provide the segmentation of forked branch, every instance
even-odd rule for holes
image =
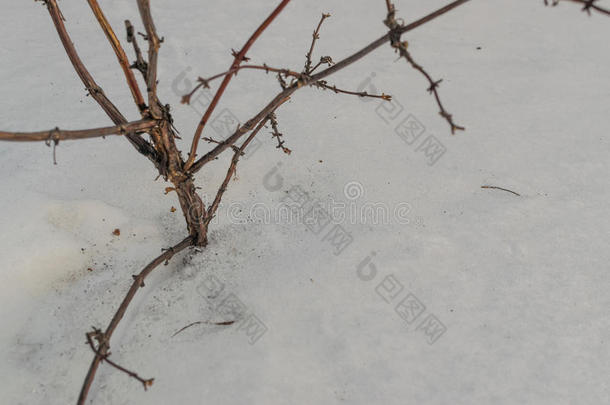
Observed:
[[[383,45],[391,41],[396,35],[405,33],[415,29],[437,18],[466,3],[471,0],[456,0],[451,3],[407,25],[398,27],[393,31],[389,32],[355,53],[320,72],[308,77],[304,77],[296,83],[289,86],[271,100],[262,110],[249,120],[224,141],[194,163],[190,169],[190,173],[195,173],[235,143],[246,133],[253,129],[257,124],[276,108],[279,102],[284,99],[291,96],[294,92],[303,87],[319,81],[359,60]]]
[[[126,124],[127,120],[111,101],[107,98],[102,89],[97,84],[81,60],[65,27],[63,20],[63,16],[57,4],[56,0],[46,0],[45,4],[55,26],[61,41],[72,64],[81,80],[92,97],[101,107],[116,125]],[[134,147],[141,153],[146,156],[156,164],[157,160],[156,152],[149,143],[137,134],[129,133],[127,137]]]
[[[261,65],[241,65],[227,71],[206,78],[198,77],[198,85],[194,87],[192,91],[182,97],[181,103],[185,104],[189,104],[192,96],[201,88],[209,88],[210,82],[219,78],[234,74],[243,69],[263,70],[266,73],[272,72],[281,74],[287,77],[289,76],[297,78],[300,77],[300,73],[287,69],[271,67],[265,64]]]
[[[124,367],[109,359],[110,352],[103,354],[97,349],[93,340],[95,339],[99,342],[105,341],[105,336],[100,329],[94,328],[93,331],[86,334],[87,342],[94,353],[99,357],[101,361],[104,361],[116,369],[139,381],[143,386],[144,390],[148,390],[146,389],[153,384],[154,378],[149,379],[145,379],[141,377],[136,373],[127,369]]]
[[[206,124],[211,116],[230,81],[234,75],[230,74],[225,76],[212,101],[200,121],[195,132],[191,146],[189,155],[184,167],[188,171],[194,164],[196,157],[199,141]],[[239,52],[234,53],[234,60],[229,70],[233,70],[239,66],[244,60],[247,60],[246,55],[251,47],[264,31],[281,12],[291,0],[282,0],[281,2],[251,36]]]

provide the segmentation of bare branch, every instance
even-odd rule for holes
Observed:
[[[298,89],[297,85],[293,85],[280,93],[265,106],[262,110],[240,127],[230,136],[220,143],[216,147],[201,158],[190,168],[190,173],[195,173],[199,170],[206,164],[213,160],[228,148],[232,147],[232,145],[244,135],[250,131],[262,120],[280,104]]]
[[[389,32],[371,43],[364,48],[337,63],[318,73],[312,76],[303,78],[296,83],[288,87],[276,96],[258,113],[224,141],[194,163],[190,169],[190,173],[194,173],[201,169],[204,165],[215,159],[219,155],[232,145],[243,135],[253,129],[256,124],[274,110],[278,103],[290,96],[301,87],[317,82],[334,73],[354,63],[391,40],[394,34]],[[405,26],[400,27],[395,30],[398,35],[415,29],[433,20],[466,3],[471,0],[456,0],[451,3]]]
[[[591,15],[591,10],[597,11],[602,14],[609,15],[610,17],[610,9],[603,8],[595,4],[599,0],[551,0],[549,4],[549,0],[544,0],[545,5],[549,5],[556,6],[562,1],[567,1],[575,3],[582,4],[583,6],[582,11],[587,13],[587,14]]]
[[[100,363],[108,353],[110,345],[109,346],[110,339],[116,328],[123,317],[129,305],[137,292],[143,285],[145,278],[156,268],[162,263],[166,263],[176,254],[185,249],[193,244],[193,237],[189,236],[173,247],[166,250],[151,262],[136,276],[134,276],[134,280],[130,288],[114,316],[103,334],[103,339],[99,343],[95,355],[83,384],[78,400],[78,405],[85,405],[87,396]]]
[[[238,161],[245,149],[263,127],[270,117],[267,117],[261,121],[244,142],[241,147],[236,150],[232,159],[228,170],[224,180],[219,189],[212,204],[209,206],[206,219],[207,222],[211,221],[220,204],[222,198],[227,188],[231,178],[235,172]]]
[[[312,35],[312,40],[309,51],[306,55],[306,61],[304,69],[304,74],[310,74],[315,68],[312,69],[312,60],[311,60],[313,52],[316,42],[319,38],[319,33],[322,25],[325,20],[331,16],[331,15],[327,13],[323,13],[319,22],[317,26]]]
[[[189,93],[183,96],[181,102],[184,104],[190,104],[190,98],[194,95],[196,91],[203,87],[204,88],[209,88],[209,83],[212,81],[225,76],[233,74],[243,69],[263,70],[267,73],[272,72],[284,75],[285,76],[291,76],[296,78],[300,77],[300,73],[292,71],[288,69],[278,68],[274,68],[264,64],[262,65],[241,65],[237,67],[227,71],[214,75],[208,78],[204,78],[200,77],[198,79],[199,84]]]
[[[361,92],[356,92],[344,90],[338,88],[334,85],[330,85],[324,80],[320,80],[310,85],[322,89],[326,89],[331,90],[336,93],[351,95],[362,97],[378,98],[383,100],[390,101],[392,97],[383,93],[381,95],[371,94],[365,91]]]
[[[388,12],[387,19],[383,22],[390,28],[391,40],[391,46],[399,53],[401,57],[404,57],[411,66],[418,71],[428,80],[429,84],[428,91],[433,94],[440,110],[439,114],[450,124],[451,132],[454,135],[456,130],[464,130],[464,128],[455,124],[451,114],[446,111],[443,105],[438,92],[438,88],[442,80],[435,81],[425,69],[414,60],[408,50],[408,41],[400,41],[400,34],[397,34],[398,29],[402,27],[397,21],[395,17],[395,8],[391,0],[386,0]]]
[[[105,341],[105,337],[101,330],[94,328],[93,331],[86,334],[87,342],[92,350],[96,355],[99,358],[118,370],[137,380],[143,384],[144,390],[148,390],[146,389],[153,384],[154,378],[149,379],[145,379],[141,377],[136,373],[129,370],[119,365],[113,361],[109,359],[110,351],[105,354],[100,353],[96,347],[93,341],[94,337],[99,342]]]
[[[451,133],[454,134],[458,130],[464,130],[465,128],[456,124],[455,123],[451,114],[445,110],[438,92],[438,88],[443,79],[435,81],[432,78],[423,67],[416,62],[408,51],[406,42],[401,42],[396,45],[393,45],[408,62],[413,68],[417,70],[428,80],[429,84],[428,92],[434,95],[435,99],[440,110],[439,113],[448,123],[451,129]]]
[[[144,59],[136,38],[134,28],[129,20],[125,20],[125,23],[127,35],[127,39],[128,43],[132,43],[136,57],[136,61],[129,68],[134,68],[141,72],[141,73],[146,81],[148,64]]]
[[[96,0],[87,0],[93,12],[112,47],[117,57],[119,63],[124,73],[128,85],[135,103],[142,114],[145,115],[146,105],[143,98],[132,70],[130,68],[128,59],[122,46]]]
[[[150,4],[149,0],[138,0],[137,2],[142,21],[146,31],[146,38],[149,44],[148,53],[148,64],[146,77],[149,107],[153,118],[159,119],[162,118],[162,112],[157,97],[157,65],[158,53],[161,41],[158,38],[150,9]]]
[[[63,22],[63,16],[57,4],[56,0],[46,0],[45,4],[52,19],[62,43],[70,60],[82,82],[83,82],[89,93],[98,103],[116,125],[126,124],[127,120],[116,107],[105,95],[103,91],[97,84],[82,62],[76,51]],[[138,135],[129,133],[127,137],[134,147],[156,164],[157,157],[156,152],[149,143]]]
[[[218,103],[229,83],[233,75],[226,75],[208,108],[197,126],[191,146],[189,156],[184,167],[187,172],[195,162],[198,144],[206,124],[210,118]],[[291,0],[282,0],[281,2],[251,36],[239,52],[234,54],[234,60],[229,70],[236,69],[246,58],[246,54],[257,39],[281,12]]]
[[[100,137],[111,135],[124,135],[130,133],[140,133],[147,132],[156,126],[158,122],[151,120],[141,120],[115,126],[81,130],[61,130],[57,128],[48,131],[30,132],[8,132],[0,131],[0,141],[22,142],[43,141],[47,142],[52,141],[56,142],[67,140],[76,140]]]
[[[277,118],[274,112],[272,112],[268,116],[272,126],[272,137],[276,139],[278,143],[276,147],[277,149],[281,149],[284,153],[289,155],[292,153],[291,149],[284,146],[285,141],[283,139],[283,134],[279,132],[279,127],[278,123]]]

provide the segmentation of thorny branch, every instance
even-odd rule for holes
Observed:
[[[188,171],[193,165],[195,161],[197,152],[198,144],[206,124],[211,116],[230,81],[233,75],[226,75],[224,79],[198,125],[193,138],[189,155],[184,167]],[[291,0],[282,0],[281,2],[267,18],[257,29],[238,53],[234,52],[234,60],[229,70],[235,69],[244,61],[248,60],[246,54],[254,43],[264,31],[281,12]]]
[[[102,354],[95,346],[93,339],[97,340],[99,344],[106,341],[106,337],[100,329],[94,328],[94,331],[86,333],[87,342],[92,350],[97,356],[101,360],[99,361],[104,361],[113,367],[142,383],[144,390],[148,390],[146,389],[153,384],[154,378],[149,379],[145,379],[141,377],[136,373],[125,368],[119,365],[113,361],[109,359],[110,353]]]
[[[357,92],[344,90],[337,88],[336,85],[330,85],[324,80],[319,80],[311,85],[319,88],[331,90],[336,93],[341,94],[354,95],[360,97],[366,97],[384,99],[382,100],[391,101],[392,97],[383,93],[381,95],[371,94],[365,91],[361,92]]]
[[[284,146],[285,141],[283,139],[283,134],[279,132],[279,127],[275,113],[271,112],[268,117],[271,123],[272,127],[272,137],[276,139],[278,143],[276,148],[280,149],[286,154],[290,155],[292,151],[288,148]]]
[[[451,132],[454,135],[456,130],[463,130],[465,128],[454,123],[452,115],[446,111],[441,100],[438,92],[438,88],[443,79],[434,81],[429,73],[420,65],[415,61],[408,50],[408,41],[400,41],[400,35],[399,30],[402,26],[398,22],[395,17],[395,7],[391,1],[392,0],[386,0],[386,4],[388,11],[387,19],[383,22],[390,28],[391,42],[391,46],[399,53],[401,57],[404,57],[411,66],[418,71],[428,80],[429,84],[428,92],[434,95],[435,99],[440,110],[439,114],[450,124]]]
[[[259,121],[265,118],[269,113],[275,109],[280,101],[290,96],[299,89],[303,87],[319,81],[359,60],[386,43],[391,41],[396,35],[405,33],[415,29],[437,18],[466,3],[471,0],[456,0],[451,3],[405,26],[401,26],[379,38],[355,53],[320,72],[311,76],[302,76],[300,80],[287,87],[273,98],[262,110],[240,127],[230,136],[217,146],[194,163],[188,172],[195,173],[208,163],[214,160],[223,152],[230,147],[246,133],[253,129]]]
[[[198,80],[199,84],[192,89],[194,90],[183,96],[181,102],[184,104],[189,104],[192,96],[201,88],[209,88],[210,81],[229,75],[236,74],[239,70],[246,69],[262,70],[266,73],[272,72],[287,76],[291,76],[296,78],[300,77],[300,73],[292,71],[288,69],[278,68],[274,68],[265,64],[261,65],[241,65],[229,70],[212,76],[208,78],[199,77]]]
[[[86,377],[81,390],[78,401],[78,405],[84,405],[93,380],[100,363],[109,352],[109,341],[116,328],[126,312],[129,305],[139,289],[143,287],[145,278],[156,268],[163,263],[167,263],[174,255],[180,252],[193,244],[193,238],[190,236],[171,248],[166,250],[151,262],[135,277],[131,286],[122,302],[102,336],[104,339],[99,342],[97,350],[94,351],[96,355],[93,360]]]
[[[598,0],[544,0],[544,4],[548,6],[548,5],[557,6],[560,2],[565,1],[581,4],[583,5],[582,11],[588,13],[586,14],[591,15],[591,9],[602,14],[609,15],[610,17],[610,10],[597,5]]]
[[[311,59],[316,42],[320,38],[319,35],[320,30],[323,23],[327,18],[331,17],[331,14],[323,13],[319,22],[317,26],[312,35],[312,40],[309,51],[306,55],[306,61],[304,69],[304,74],[310,74],[316,68],[312,68],[312,61]],[[319,65],[319,64],[315,66],[317,67]]]
[[[146,389],[154,380],[146,380],[109,359],[110,339],[139,289],[143,288],[146,277],[162,263],[166,264],[173,256],[190,246],[204,246],[207,241],[207,229],[236,170],[238,161],[248,145],[270,120],[272,128],[272,136],[277,139],[279,148],[290,154],[290,149],[285,147],[274,113],[294,92],[304,87],[315,87],[363,97],[374,97],[388,100],[391,96],[341,90],[329,84],[323,79],[357,61],[388,42],[417,70],[421,72],[430,83],[429,91],[434,95],[444,118],[450,123],[452,132],[463,128],[454,124],[450,115],[445,111],[437,91],[438,83],[411,56],[407,50],[407,43],[400,40],[401,35],[419,27],[468,2],[470,0],[457,0],[407,25],[399,24],[395,16],[396,11],[391,0],[386,0],[387,14],[386,25],[390,28],[389,32],[358,51],[335,64],[329,56],[324,56],[313,66],[312,56],[322,23],[329,16],[325,13],[315,29],[303,72],[299,73],[286,69],[271,68],[266,65],[242,65],[251,46],[291,0],[283,0],[257,29],[239,52],[233,52],[234,60],[229,70],[207,79],[200,79],[196,89],[209,86],[210,81],[223,77],[223,81],[196,130],[188,160],[184,162],[175,143],[175,134],[168,106],[163,106],[159,101],[157,93],[157,63],[160,40],[157,35],[151,13],[149,0],[138,0],[137,3],[146,32],[143,36],[148,42],[148,60],[144,61],[133,27],[129,21],[125,21],[128,42],[132,44],[136,55],[136,62],[130,66],[122,47],[96,0],[87,0],[111,44],[122,68],[133,97],[141,112],[143,120],[130,123],[106,96],[82,63],[64,25],[64,19],[56,0],[42,0],[49,12],[68,57],[89,93],[112,120],[116,126],[81,130],[55,130],[36,132],[0,132],[0,141],[43,141],[56,144],[61,140],[75,140],[111,135],[125,135],[136,148],[153,162],[162,176],[174,184],[165,190],[175,191],[180,201],[190,235],[173,247],[166,250],[146,266],[134,279],[121,304],[104,332],[97,329],[87,334],[87,341],[95,354],[79,395],[78,404],[84,404],[100,363],[104,361],[141,382]],[[231,79],[241,69],[253,69],[276,73],[283,89],[255,115],[226,139],[217,143],[216,147],[196,161],[197,146],[204,128]],[[230,147],[234,152],[225,178],[218,190],[213,202],[207,209],[198,195],[193,180],[193,174]],[[610,11],[597,5],[597,0],[550,0],[554,6],[560,1],[569,1],[582,4],[584,10],[590,14],[591,10],[610,15]],[[147,82],[148,110],[140,92],[131,69],[139,70]],[[248,132],[252,132],[239,148],[235,144]],[[140,133],[150,133],[152,144],[141,137]],[[315,74],[316,69],[325,64],[329,67]],[[229,321],[216,324],[228,325],[233,322]],[[290,84],[285,79],[289,77],[293,78]],[[98,340],[97,348],[92,339]]]
[[[269,117],[261,121],[244,142],[241,147],[236,150],[235,151],[226,175],[218,191],[212,204],[209,206],[206,220],[207,222],[211,221],[217,210],[230,181],[236,170],[237,164],[239,159],[244,152],[245,149],[258,133],[264,126]]]
[[[102,89],[97,84],[82,62],[65,27],[63,16],[57,4],[56,0],[45,0],[45,4],[68,56],[78,75],[91,96],[96,100],[101,107],[116,125],[126,124],[127,120],[116,107],[105,95]],[[126,134],[129,140],[140,153],[148,157],[155,165],[157,161],[157,156],[155,151],[149,143],[137,134]]]

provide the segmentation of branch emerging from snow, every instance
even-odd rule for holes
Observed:
[[[173,256],[188,247],[193,245],[194,238],[189,236],[176,245],[166,250],[146,266],[138,275],[134,276],[134,280],[126,295],[114,316],[103,334],[103,339],[99,342],[98,347],[95,351],[96,354],[90,366],[89,370],[82,386],[78,401],[78,405],[84,405],[90,388],[100,363],[108,354],[110,346],[110,338],[126,312],[129,305],[140,288],[143,288],[146,277],[156,268],[163,263],[167,263]]]

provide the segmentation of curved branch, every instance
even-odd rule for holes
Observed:
[[[49,141],[77,140],[108,136],[109,135],[123,135],[133,133],[138,133],[147,132],[151,129],[157,126],[157,122],[152,120],[142,120],[114,126],[80,130],[61,130],[57,128],[48,131],[28,132],[10,132],[0,131],[0,141],[20,142]]]
[[[274,68],[264,64],[262,65],[241,65],[229,70],[212,76],[208,78],[198,77],[199,84],[193,88],[191,92],[183,96],[181,102],[184,104],[189,104],[192,96],[196,91],[203,87],[205,88],[209,88],[209,83],[214,80],[237,72],[240,70],[245,69],[263,70],[267,73],[272,72],[281,74],[297,78],[301,75],[297,72],[288,69],[278,68]]]
[[[109,342],[111,337],[124,315],[128,307],[139,289],[144,286],[144,281],[151,272],[162,263],[166,263],[176,254],[185,249],[193,244],[193,237],[189,236],[176,245],[166,250],[151,262],[137,275],[133,276],[134,280],[131,286],[122,302],[105,331],[99,334],[99,342],[97,350],[81,389],[77,404],[84,405],[89,391],[100,363],[107,355],[110,347]]]
[[[188,158],[183,169],[188,170],[195,162],[198,145],[205,126],[212,114],[229,83],[234,75],[227,75],[222,82],[213,99],[200,121],[195,132]],[[242,61],[247,59],[246,54],[254,43],[263,32],[281,12],[291,0],[283,0],[257,29],[248,40],[239,52],[234,54],[234,60],[229,70],[234,69],[240,65]]]

